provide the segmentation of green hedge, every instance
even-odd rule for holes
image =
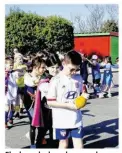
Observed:
[[[28,13],[18,10],[11,10],[9,15],[5,17],[5,50],[6,54],[8,54],[12,53],[13,49],[13,48],[17,47],[23,54],[25,54],[29,51],[34,52],[41,50],[46,49],[51,52],[58,52],[56,51],[62,52],[66,52],[73,48],[74,47],[74,43],[73,28],[71,22],[61,17],[56,16],[44,17],[40,16],[36,14]]]

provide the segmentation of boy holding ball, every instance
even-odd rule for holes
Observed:
[[[82,139],[83,135],[82,114],[82,113],[79,106],[81,104],[76,104],[76,99],[81,95],[82,91],[82,79],[76,78],[75,77],[76,72],[79,68],[79,66],[81,63],[81,58],[80,54],[75,51],[70,51],[65,55],[64,60],[63,70],[50,81],[49,89],[47,99],[47,103],[52,109],[53,130],[53,135],[54,139],[58,139],[59,141],[59,148],[67,148],[68,146],[68,138],[72,137],[74,148],[83,148],[83,143]],[[81,98],[82,100],[78,102],[86,101],[86,100],[85,96]]]

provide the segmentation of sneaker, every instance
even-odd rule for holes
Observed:
[[[13,120],[9,120],[8,122],[13,125]]]
[[[108,92],[104,92],[104,91],[100,93],[100,98],[102,98],[107,97],[105,96],[109,93]]]
[[[30,147],[31,149],[35,149],[36,147],[36,145],[31,145]]]
[[[113,96],[111,94],[107,94],[107,97],[110,98]]]
[[[6,124],[5,123],[5,128],[6,130],[9,129],[8,125]]]
[[[12,127],[14,125],[8,122],[8,127]]]
[[[99,98],[104,98],[104,94],[102,93],[100,93],[99,96]]]

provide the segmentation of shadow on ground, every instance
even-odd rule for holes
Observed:
[[[101,122],[100,123],[85,127],[84,128],[84,148],[99,148],[114,147],[118,146],[118,131],[117,133],[118,127],[118,118],[110,120],[108,120]],[[101,140],[96,140],[98,139],[102,136],[99,135],[103,133],[115,135],[110,138],[103,139]],[[91,142],[94,140],[95,140],[95,142]]]
[[[93,115],[87,112],[90,112],[90,110],[82,110],[82,114],[85,115],[93,117],[95,117],[95,115]]]
[[[112,95],[112,97],[120,95],[119,94],[119,92],[113,92]]]
[[[30,123],[26,121],[19,121],[21,122],[13,123],[13,125],[8,127],[8,130],[14,127],[20,126],[27,125]]]
[[[111,147],[109,148],[114,148],[118,146],[118,138],[119,140],[117,129],[118,131],[118,118],[110,120],[108,120],[101,122],[97,124],[92,124],[94,125],[84,127],[84,148],[107,148]],[[58,141],[53,141],[55,140],[51,141],[47,140],[48,144],[46,145],[36,147],[39,148],[58,148]],[[103,133],[115,135],[113,136],[112,137],[100,140],[98,139],[102,136],[99,135]],[[70,138],[69,144],[69,148],[73,148],[73,147],[71,139]],[[23,147],[25,148],[23,149],[30,148],[30,146],[25,146],[27,147]],[[88,110],[85,111],[88,112]],[[93,142],[94,141],[96,142]]]

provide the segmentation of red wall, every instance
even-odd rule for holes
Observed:
[[[88,55],[93,52],[95,52],[99,55],[105,56],[109,56],[110,54],[110,36],[93,36],[89,37],[89,36],[87,37],[75,37],[74,40],[74,47],[75,45],[74,49],[77,51],[83,50],[82,51],[82,52],[87,54]]]

